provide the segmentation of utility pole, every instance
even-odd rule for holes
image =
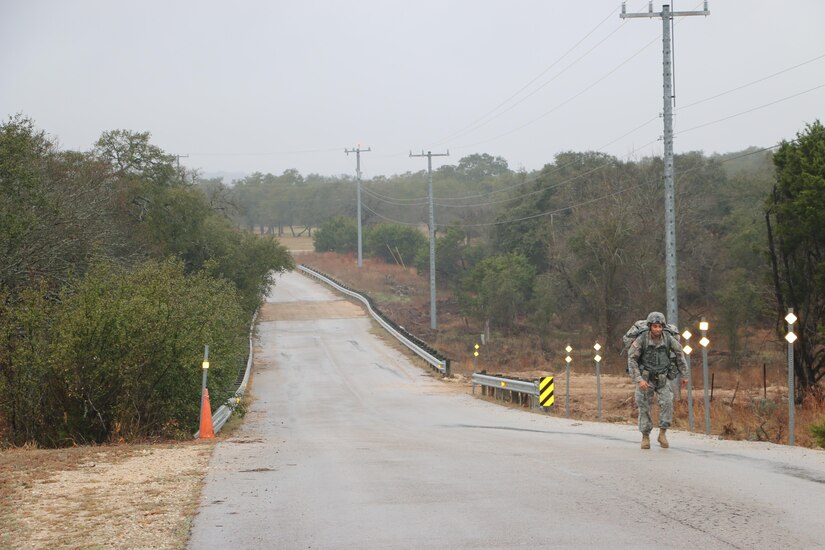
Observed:
[[[671,31],[672,19],[677,16],[709,15],[708,2],[705,0],[703,11],[681,11],[671,12],[669,4],[663,4],[661,12],[653,12],[652,0],[649,4],[649,12],[633,13],[626,13],[626,2],[622,3],[620,18],[661,18],[663,25],[662,37],[663,41],[663,82],[664,160],[665,216],[666,260],[666,290],[667,322],[678,326],[677,274],[676,253],[675,200],[675,190],[673,172],[673,81]]]
[[[356,153],[357,163],[356,176],[357,174],[357,243],[358,247],[357,267],[362,268],[362,225],[361,202],[361,191],[360,187],[361,181],[360,158],[361,152],[370,152],[372,148],[369,148],[362,150],[359,145],[354,149],[344,149],[347,155],[352,152]]]
[[[431,305],[430,309],[431,323],[431,329],[435,330],[437,327],[436,302],[435,262],[435,233],[434,212],[432,182],[432,156],[449,156],[449,150],[445,153],[434,154],[429,151],[425,154],[423,151],[420,155],[410,153],[409,157],[422,157],[426,156],[428,160],[428,195],[429,217],[429,247],[430,283],[430,297]]]
[[[189,157],[188,153],[187,155],[175,155],[176,159],[176,169],[182,180],[183,180],[183,175],[181,174],[180,163],[180,159],[183,158],[187,158]]]

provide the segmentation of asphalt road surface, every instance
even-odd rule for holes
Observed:
[[[360,309],[298,272],[282,275],[270,293],[268,311],[259,327],[258,362],[252,385],[253,401],[241,430],[215,448],[189,548],[353,549],[622,547],[721,548],[825,548],[825,452],[760,443],[730,442],[677,431],[669,432],[671,448],[639,449],[640,434],[631,426],[573,421],[489,403],[455,391],[434,376],[423,362],[411,361],[376,335],[381,331]]]

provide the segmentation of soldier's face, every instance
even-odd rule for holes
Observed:
[[[653,337],[657,338],[661,336],[663,330],[663,326],[658,323],[654,323],[650,325],[650,331]]]

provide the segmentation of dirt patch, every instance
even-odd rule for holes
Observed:
[[[269,303],[264,304],[259,314],[259,320],[264,322],[268,321],[291,320],[306,320],[332,318],[353,318],[362,317],[367,315],[362,307],[342,299],[325,302],[317,302],[305,301],[275,304]]]
[[[290,252],[295,253],[310,252],[314,250],[314,243],[313,238],[305,235],[299,236],[284,235],[277,237],[278,242],[288,249]]]
[[[100,446],[53,450],[27,449],[6,450],[0,453],[0,548],[182,548],[188,537],[189,526],[196,509],[209,458],[213,447],[212,443],[187,442],[178,444]]]

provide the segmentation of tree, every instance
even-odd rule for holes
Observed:
[[[148,135],[121,131],[105,133],[92,153],[60,151],[28,119],[19,116],[0,126],[0,277],[0,438],[19,444],[32,441],[45,445],[61,445],[123,437],[191,433],[196,422],[200,377],[197,367],[204,342],[209,342],[223,366],[209,372],[215,403],[226,400],[245,353],[249,315],[259,304],[275,274],[295,265],[287,250],[275,241],[237,230],[220,211],[222,201],[211,202],[200,189],[187,184],[171,164],[171,157],[149,143]]]
[[[455,173],[472,182],[479,183],[484,180],[490,178],[498,177],[509,173],[508,163],[504,158],[499,156],[495,157],[486,153],[482,154],[474,154],[461,158],[455,170]]]
[[[16,445],[32,442],[49,446],[160,436],[190,435],[197,427],[201,374],[199,366],[204,343],[210,344],[209,390],[213,403],[221,403],[230,397],[239,369],[243,367],[247,349],[248,314],[241,308],[238,293],[230,282],[210,277],[205,273],[186,275],[180,261],[147,262],[130,271],[107,261],[97,264],[81,278],[73,279],[61,289],[58,301],[45,300],[42,289],[26,289],[16,304],[0,300],[0,434]]]
[[[509,331],[514,328],[520,315],[527,315],[526,305],[530,300],[536,271],[523,256],[516,254],[507,254],[487,258],[478,263],[466,276],[459,299],[464,313],[483,321],[489,320],[492,325]]]
[[[455,288],[460,287],[461,281],[466,272],[471,268],[482,258],[489,255],[488,251],[480,247],[472,247],[468,246],[465,232],[458,227],[448,226],[445,235],[436,239],[435,263],[438,280],[450,287]],[[415,259],[415,263],[418,273],[429,274],[429,246],[425,244],[419,250]]]
[[[388,263],[399,263],[406,266],[413,262],[419,250],[427,247],[427,241],[423,234],[414,227],[395,224],[380,224],[367,229],[365,241],[365,250],[369,255],[379,258]]]
[[[777,172],[773,191],[767,202],[766,219],[777,310],[778,332],[784,333],[784,318],[790,306],[798,318],[795,331],[799,338],[795,344],[794,368],[800,388],[803,392],[813,389],[825,374],[825,334],[822,327],[825,323],[825,127],[818,121],[811,124],[792,141],[784,141],[773,157]]]
[[[329,251],[341,253],[351,253],[357,250],[357,227],[354,219],[342,217],[336,217],[321,225],[313,236],[314,248],[316,252],[324,252]]]
[[[124,175],[139,176],[157,185],[167,185],[180,180],[173,164],[174,156],[168,154],[158,147],[150,143],[151,136],[149,132],[135,132],[127,130],[114,130],[103,133],[96,144],[95,154],[113,165],[116,175]]]
[[[65,411],[64,418],[51,428],[41,427],[43,433],[78,441],[100,442],[119,437],[131,438],[193,432],[197,424],[201,372],[198,368],[205,343],[210,344],[209,390],[213,403],[222,403],[228,399],[246,354],[247,315],[240,306],[237,293],[231,283],[210,277],[203,273],[186,275],[180,261],[149,262],[130,272],[102,263],[86,277],[64,290],[54,329],[55,333],[50,362],[53,366],[54,392],[61,405],[52,404],[52,413]]]
[[[108,179],[106,167],[88,155],[74,152],[59,152],[42,131],[35,130],[32,120],[17,115],[0,127],[0,254],[4,260],[0,264],[0,288],[11,290],[12,298],[24,287],[37,286],[44,280],[53,288],[59,287],[71,271],[76,274],[85,270],[91,256],[101,253],[115,253],[123,246],[123,234],[118,231],[114,206],[114,191]]]

